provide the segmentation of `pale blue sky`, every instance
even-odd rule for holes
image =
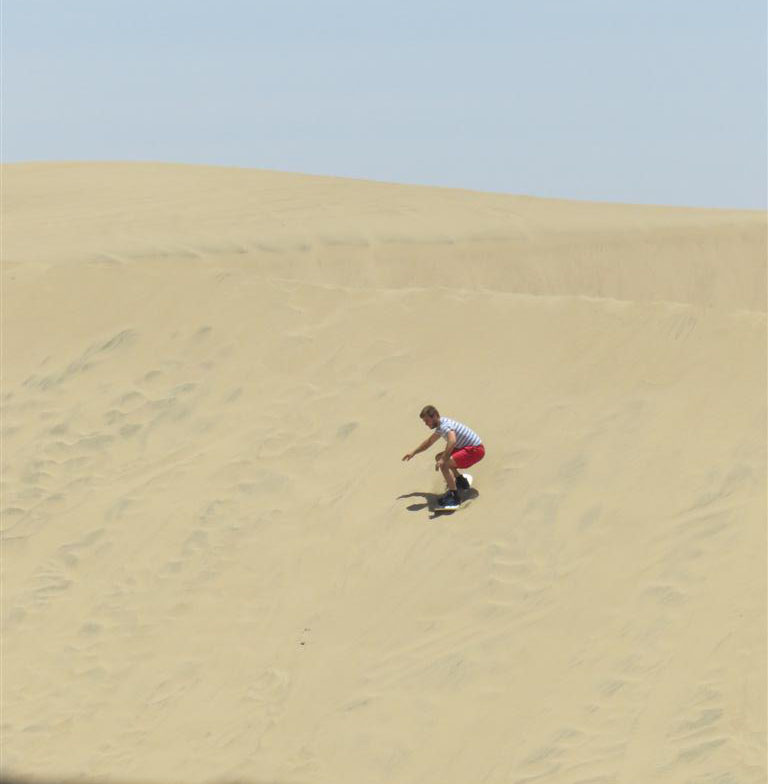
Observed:
[[[663,204],[765,208],[767,191],[766,0],[477,0],[470,2],[403,0],[2,0],[3,70],[3,161],[145,160],[238,166],[555,197]]]

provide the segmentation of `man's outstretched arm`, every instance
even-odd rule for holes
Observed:
[[[417,447],[417,448],[403,456],[402,461],[408,461],[414,456],[419,453],[423,452],[436,442],[440,438],[440,434],[434,433],[432,435]]]

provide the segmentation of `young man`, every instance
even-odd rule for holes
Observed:
[[[412,451],[406,454],[402,459],[408,461],[417,454],[426,450],[441,437],[446,439],[446,448],[437,454],[435,470],[441,470],[448,486],[448,491],[437,500],[438,509],[457,509],[460,504],[458,489],[465,490],[469,488],[469,482],[459,473],[459,469],[465,469],[478,462],[484,457],[485,451],[480,437],[467,426],[447,417],[442,417],[434,406],[428,405],[423,408],[420,415],[426,426],[435,431],[432,435]]]

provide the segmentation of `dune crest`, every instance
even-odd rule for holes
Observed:
[[[661,301],[766,311],[765,263],[766,221],[762,212],[671,208],[584,203],[251,170],[150,164],[23,164],[3,167],[7,198],[5,253],[7,261],[57,265],[78,262],[113,264],[168,260],[221,263],[271,277],[289,278],[325,285],[381,288],[446,287],[526,294],[604,298],[632,301]]]
[[[24,164],[3,167],[2,565],[3,772],[43,780],[234,782],[601,782],[765,781],[766,653],[766,218],[765,213],[578,203],[245,170],[141,164]],[[485,440],[488,457],[473,469],[477,499],[452,517],[434,517],[427,502],[441,487],[429,453],[404,464],[399,458],[428,434],[417,414],[426,402],[471,425]]]

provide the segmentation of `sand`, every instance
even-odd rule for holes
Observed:
[[[754,212],[581,203],[236,169],[138,164],[15,164],[3,167],[2,598],[2,771],[38,781],[355,783],[756,784],[766,778],[766,214]],[[417,415],[427,402],[474,428],[486,442],[487,458],[472,469],[478,496],[453,515],[433,515],[429,503],[443,489],[430,452],[403,463],[400,458],[430,434]]]

